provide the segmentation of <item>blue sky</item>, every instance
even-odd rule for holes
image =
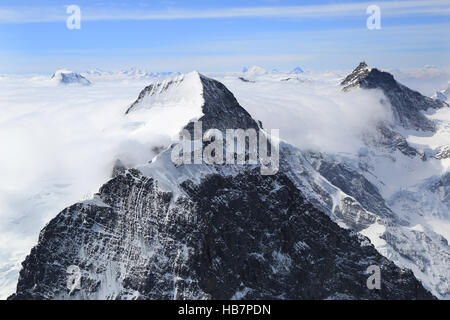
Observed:
[[[137,67],[153,71],[231,71],[240,70],[243,66],[260,65],[268,69],[290,69],[297,66],[307,69],[346,69],[354,67],[360,60],[366,60],[370,65],[382,68],[415,68],[429,64],[441,67],[450,67],[450,0],[380,1],[355,1],[231,0],[192,0],[188,1],[168,0],[115,1],[83,0],[57,1],[53,0],[0,0],[0,72],[51,72],[58,68],[64,67],[78,71],[97,67],[110,70]],[[381,10],[381,30],[369,30],[366,26],[366,7],[371,4],[377,4]],[[66,12],[67,5],[78,5],[81,10],[81,30],[69,30],[66,26],[66,19],[70,16]]]

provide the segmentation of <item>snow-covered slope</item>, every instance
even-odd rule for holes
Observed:
[[[62,84],[67,85],[74,84],[85,85],[89,85],[92,83],[83,76],[72,71],[65,69],[60,69],[55,72],[51,78],[51,81],[57,84]]]
[[[202,94],[204,93],[198,72],[193,72],[147,86],[144,90],[142,90],[138,98],[130,107],[127,112],[153,108],[175,108],[171,111],[176,115],[184,109],[188,113],[187,117],[188,119],[201,116],[201,108],[204,102]]]
[[[245,75],[251,77],[255,76],[259,76],[267,74],[268,72],[267,70],[259,66],[252,66],[251,68],[246,71],[245,70]]]
[[[445,101],[450,100],[449,98],[450,96],[450,83],[449,83],[446,88],[440,91],[435,91],[435,92],[432,97],[433,98],[442,101],[447,102]]]
[[[304,73],[303,69],[299,67],[297,67],[293,69],[290,73],[295,74],[300,74]]]

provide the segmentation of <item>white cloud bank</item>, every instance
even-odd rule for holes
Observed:
[[[314,75],[300,76],[300,81],[294,78],[288,81],[279,81],[287,76],[278,76],[269,81],[257,81],[253,83],[244,83],[234,77],[227,77],[220,79],[235,95],[240,103],[257,119],[262,121],[264,127],[269,128],[280,129],[281,138],[303,149],[311,149],[335,153],[356,153],[363,145],[360,137],[363,132],[373,130],[375,123],[380,120],[391,121],[391,115],[390,106],[381,104],[380,100],[385,97],[382,92],[377,90],[355,91],[344,93],[338,84],[344,73],[325,73],[315,75],[322,80],[314,80]]]

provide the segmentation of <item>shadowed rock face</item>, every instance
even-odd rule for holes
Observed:
[[[199,119],[202,123],[204,131],[205,130],[212,128],[218,129],[224,131],[227,129],[252,129],[259,130],[258,124],[242,106],[241,107],[234,96],[223,84],[216,80],[200,75],[203,91],[204,104],[202,108],[204,116]],[[188,130],[192,127],[192,123],[186,126]]]
[[[344,92],[354,87],[359,87],[369,89],[381,89],[389,100],[392,107],[395,122],[405,128],[426,131],[435,131],[435,126],[433,122],[425,117],[421,111],[425,111],[430,108],[437,109],[448,106],[446,103],[426,97],[417,92],[410,89],[398,83],[390,73],[381,71],[375,68],[369,69],[365,62],[361,62],[356,69],[341,82]]]
[[[339,85],[344,86],[343,90],[346,91],[352,88],[353,87],[359,86],[362,80],[366,77],[367,77],[370,72],[370,70],[365,62],[363,61],[348,75],[346,77]]]
[[[201,82],[202,92],[197,93],[202,95],[204,102],[202,108],[203,116],[197,120],[202,121],[203,130],[213,128],[224,131],[226,129],[253,129],[258,130],[259,126],[246,110],[240,105],[232,93],[220,82],[197,73],[196,72],[194,78]],[[152,84],[144,88],[140,93],[137,99],[129,108],[126,112],[127,114],[133,111],[146,97],[159,94],[170,89],[170,88],[181,84],[183,81],[192,81],[192,78],[188,80],[185,78],[181,78],[165,82]],[[193,129],[193,123],[188,123],[186,129]]]
[[[186,194],[173,202],[172,194],[158,190],[157,182],[143,176],[134,169],[113,179],[102,187],[97,197],[102,204],[77,204],[64,210],[44,228],[37,245],[24,262],[16,294],[10,299],[120,299],[129,298],[152,299],[229,299],[243,294],[244,299],[324,299],[328,298],[371,299],[427,299],[432,297],[414,277],[410,271],[400,269],[379,254],[371,245],[351,231],[342,229],[306,201],[288,178],[282,174],[262,177],[257,170],[245,171],[236,176],[210,175],[197,185],[188,180],[181,185]],[[367,275],[365,271],[369,265],[381,266],[382,290],[369,290],[366,286]],[[81,288],[70,293],[66,286],[67,278],[66,269],[71,265],[78,265],[82,273]]]
[[[208,166],[204,164],[195,166],[165,166],[163,162],[170,158],[168,148],[154,161],[159,174],[177,186],[175,190],[168,191],[158,185],[162,182],[143,173],[148,167],[116,171],[114,177],[103,186],[93,200],[78,203],[62,211],[42,230],[38,243],[24,261],[16,292],[10,299],[229,299],[233,298],[262,299],[427,299],[433,298],[413,275],[411,271],[399,268],[378,253],[367,239],[349,230],[342,229],[325,214],[312,204],[293,180],[292,169],[289,164],[287,151],[281,151],[280,157],[284,165],[276,175],[262,177],[259,166]],[[219,82],[201,76],[204,101],[203,115],[204,128],[259,128],[256,123],[228,90]],[[370,264],[381,267],[381,290],[368,290],[366,269]],[[67,289],[67,268],[73,265],[79,268],[81,277],[80,288]],[[175,181],[176,174],[187,171],[193,175]],[[212,172],[202,176],[195,172]]]

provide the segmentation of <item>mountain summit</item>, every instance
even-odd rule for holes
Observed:
[[[251,128],[258,130],[259,126],[246,110],[240,106],[233,94],[220,82],[207,77],[195,71],[165,81],[152,84],[144,88],[140,93],[136,101],[126,110],[126,114],[144,109],[148,109],[154,107],[172,107],[174,113],[182,114],[186,108],[190,109],[189,115],[186,117],[185,122],[187,124],[194,119],[202,121],[204,129],[215,128],[223,131],[226,129],[247,129]]]
[[[439,100],[444,102],[448,100],[450,96],[450,83],[449,83],[446,88],[440,91],[436,91],[433,96],[432,98],[435,99]]]
[[[245,72],[247,76],[257,76],[264,75],[268,73],[267,70],[262,67],[258,66],[253,66]]]
[[[370,70],[367,65],[366,62],[362,61],[342,82],[341,81],[340,85],[345,87],[342,89],[346,91],[353,87],[357,86],[361,86],[361,85],[364,80],[368,75],[370,72]]]
[[[375,68],[369,68],[365,62],[361,62],[341,83],[345,92],[353,88],[358,87],[365,89],[381,89],[391,104],[395,123],[407,129],[411,129],[423,131],[435,131],[435,124],[424,116],[423,111],[430,109],[437,109],[449,106],[445,103],[422,95],[418,92],[410,89],[402,84],[398,83],[390,73],[381,71]]]
[[[67,85],[72,84],[89,85],[92,83],[91,82],[81,75],[72,71],[65,69],[60,69],[55,72],[51,78],[51,81],[61,84]]]
[[[299,67],[294,68],[290,73],[293,74],[300,74],[304,73],[303,69]]]

